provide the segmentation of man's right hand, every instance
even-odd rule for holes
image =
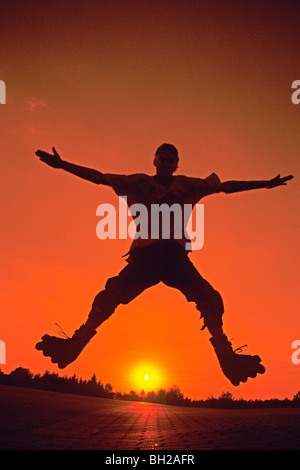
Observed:
[[[35,152],[38,157],[39,157],[41,161],[54,168],[62,168],[62,160],[57,152],[54,147],[52,148],[53,154],[51,154],[41,150],[39,150]]]

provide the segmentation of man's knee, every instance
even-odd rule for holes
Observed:
[[[222,317],[224,313],[224,307],[223,300],[219,292],[215,290],[210,293],[209,297],[203,298],[196,303],[197,309],[201,312],[201,316],[204,320],[204,324],[203,328],[207,327],[210,328],[217,328],[222,327],[223,324]]]
[[[108,279],[105,285],[105,289],[97,294],[93,302],[91,311],[89,316],[98,320],[100,324],[107,319],[114,312],[116,308],[122,301],[122,291],[119,285],[117,276],[112,278]]]
[[[92,309],[90,314],[94,318],[98,318],[100,322],[104,321],[114,312],[118,305],[123,304],[127,304],[132,300],[139,294],[142,289],[137,287],[134,282],[128,282],[127,277],[120,275],[108,279],[105,285],[105,289],[98,293],[95,298],[92,305]]]

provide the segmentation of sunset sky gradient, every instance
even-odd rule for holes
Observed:
[[[180,293],[161,284],[146,291],[129,305],[119,307],[114,315],[105,323],[77,361],[58,373],[88,378],[94,374],[105,383],[111,383],[114,391],[124,392],[177,385],[185,396],[197,400],[229,390],[238,398],[291,398],[300,388],[300,366],[292,363],[292,342],[300,338],[299,305],[299,138],[300,107],[291,102],[291,83],[299,78],[299,3],[295,1],[116,1],[34,1],[1,0],[0,9],[0,79],[6,83],[6,105],[0,105],[1,144],[1,221],[1,296],[0,339],[6,343],[8,364],[0,366],[6,374],[20,365],[36,373],[59,370],[33,347],[44,333],[58,334],[57,321],[69,335],[85,321],[95,295],[103,288],[107,278],[117,274],[125,265],[124,256],[132,240],[99,240],[96,235],[96,207],[102,203],[118,204],[118,198],[109,187],[98,186],[42,164],[34,154],[37,149],[50,151],[54,145],[63,159],[104,172],[125,174],[140,173],[154,174],[153,157],[156,148],[163,142],[172,142],[179,150],[179,174],[204,177],[215,171],[222,181],[264,179],[292,174],[296,177],[286,186],[231,195],[219,194],[205,198],[205,239],[203,249],[192,254],[191,259],[204,277],[221,293],[225,304],[224,329],[236,348],[247,343],[246,353],[260,355],[266,368],[265,374],[236,388],[223,376],[209,341],[209,332],[200,330],[199,312]]]

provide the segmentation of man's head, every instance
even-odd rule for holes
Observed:
[[[158,147],[155,153],[154,161],[154,165],[156,168],[156,174],[163,176],[171,176],[175,172],[178,167],[178,163],[179,159],[178,155],[178,151],[174,145],[165,143]]]

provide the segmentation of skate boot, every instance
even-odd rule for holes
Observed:
[[[44,356],[50,357],[52,362],[57,364],[61,370],[71,363],[76,360],[80,353],[96,333],[96,330],[89,329],[83,324],[73,335],[71,338],[64,334],[64,338],[47,335],[47,334],[42,337],[42,341],[36,344],[36,349],[41,350]]]
[[[210,341],[215,351],[222,370],[224,374],[230,381],[233,385],[238,386],[242,382],[246,382],[248,378],[255,378],[258,374],[262,374],[266,371],[264,367],[261,363],[261,358],[257,355],[254,356],[239,354],[235,351],[242,349],[240,348],[234,351],[231,344],[225,335],[222,336],[210,338]]]

